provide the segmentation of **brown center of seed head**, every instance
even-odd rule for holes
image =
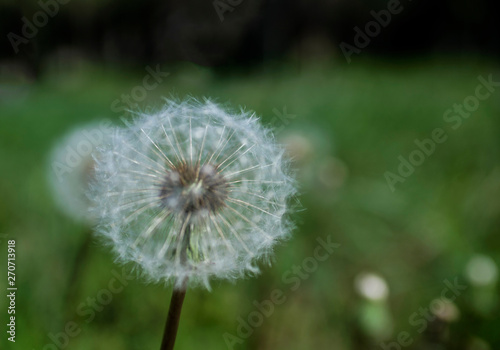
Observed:
[[[160,196],[162,203],[166,209],[183,214],[195,214],[202,211],[214,212],[225,206],[225,201],[228,194],[228,185],[226,179],[217,170],[215,166],[208,164],[202,166],[196,165],[191,165],[183,163],[168,171],[165,176],[160,192]]]

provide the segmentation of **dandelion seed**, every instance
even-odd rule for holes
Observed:
[[[109,238],[120,262],[137,262],[148,281],[175,283],[177,288],[187,279],[190,285],[205,285],[208,289],[210,279],[231,279],[255,272],[258,259],[267,259],[275,242],[287,237],[291,226],[285,215],[288,200],[295,192],[294,182],[287,172],[287,163],[283,156],[283,150],[277,146],[270,132],[261,126],[253,114],[243,111],[232,113],[208,100],[201,102],[190,99],[184,101],[168,100],[165,108],[154,114],[140,114],[132,124],[115,132],[100,151],[95,168],[96,181],[90,195],[100,218],[99,233]]]

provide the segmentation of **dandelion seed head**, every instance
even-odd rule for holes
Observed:
[[[276,144],[270,131],[262,127],[255,115],[243,110],[233,112],[209,100],[201,102],[191,98],[184,101],[167,100],[166,106],[156,113],[142,113],[126,128],[117,129],[100,150],[96,161],[94,186],[90,194],[100,218],[98,232],[109,240],[121,263],[134,262],[138,264],[147,278],[152,281],[170,282],[188,277],[191,284],[202,284],[208,287],[211,278],[230,279],[257,272],[256,262],[261,259],[269,259],[274,243],[288,237],[292,226],[287,214],[289,200],[296,192],[293,178],[289,174],[287,161],[284,157],[282,148]]]
[[[484,255],[479,254],[472,257],[467,264],[465,269],[466,277],[473,285],[480,286],[487,286],[493,284],[497,281],[498,277],[498,270],[497,266],[495,262],[491,257]]]
[[[371,273],[362,273],[356,277],[355,282],[355,286],[357,291],[360,295],[369,300],[375,301],[379,301],[386,300],[389,294],[389,289],[387,284],[385,280],[381,277],[375,274]]]
[[[102,142],[111,129],[107,123],[97,123],[93,122],[88,124],[74,128],[67,133],[56,143],[51,152],[49,158],[47,177],[55,202],[59,209],[74,220],[87,224],[93,224],[97,218],[89,209],[92,203],[87,196],[87,192],[94,176],[94,167],[95,163],[93,158],[92,153]]]

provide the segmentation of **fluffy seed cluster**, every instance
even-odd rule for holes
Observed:
[[[270,132],[262,127],[254,115],[244,111],[232,112],[209,100],[201,102],[193,99],[182,101],[167,100],[166,107],[154,114],[140,114],[134,122],[115,131],[96,158],[95,176],[96,180],[90,195],[100,218],[99,232],[109,239],[121,262],[137,262],[149,280],[180,283],[188,277],[190,284],[204,284],[208,289],[210,278],[231,279],[257,270],[254,263],[260,258],[269,258],[273,244],[289,235],[291,225],[286,215],[288,199],[295,194],[295,185],[287,170],[287,163],[283,156],[283,151],[275,142]]]
[[[60,210],[73,219],[90,225],[94,224],[96,219],[93,212],[89,210],[92,203],[87,196],[87,192],[92,181],[94,170],[94,164],[93,153],[112,129],[107,125],[92,123],[74,129],[64,135],[62,139],[58,141],[52,150],[49,158],[47,177],[54,199]]]

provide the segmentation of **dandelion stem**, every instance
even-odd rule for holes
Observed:
[[[185,278],[180,288],[175,287],[173,291],[170,303],[169,310],[165,327],[161,348],[160,350],[173,350],[176,338],[182,307],[186,292],[187,282]]]
[[[173,350],[177,333],[183,302],[186,294],[188,278],[184,277],[179,287],[177,286],[178,278],[175,282],[170,304],[162,342],[161,350]],[[185,264],[187,260],[187,252],[190,242],[191,232],[191,228],[189,224],[190,215],[189,214],[181,229],[180,240],[182,242],[182,246],[180,256],[181,263]]]

